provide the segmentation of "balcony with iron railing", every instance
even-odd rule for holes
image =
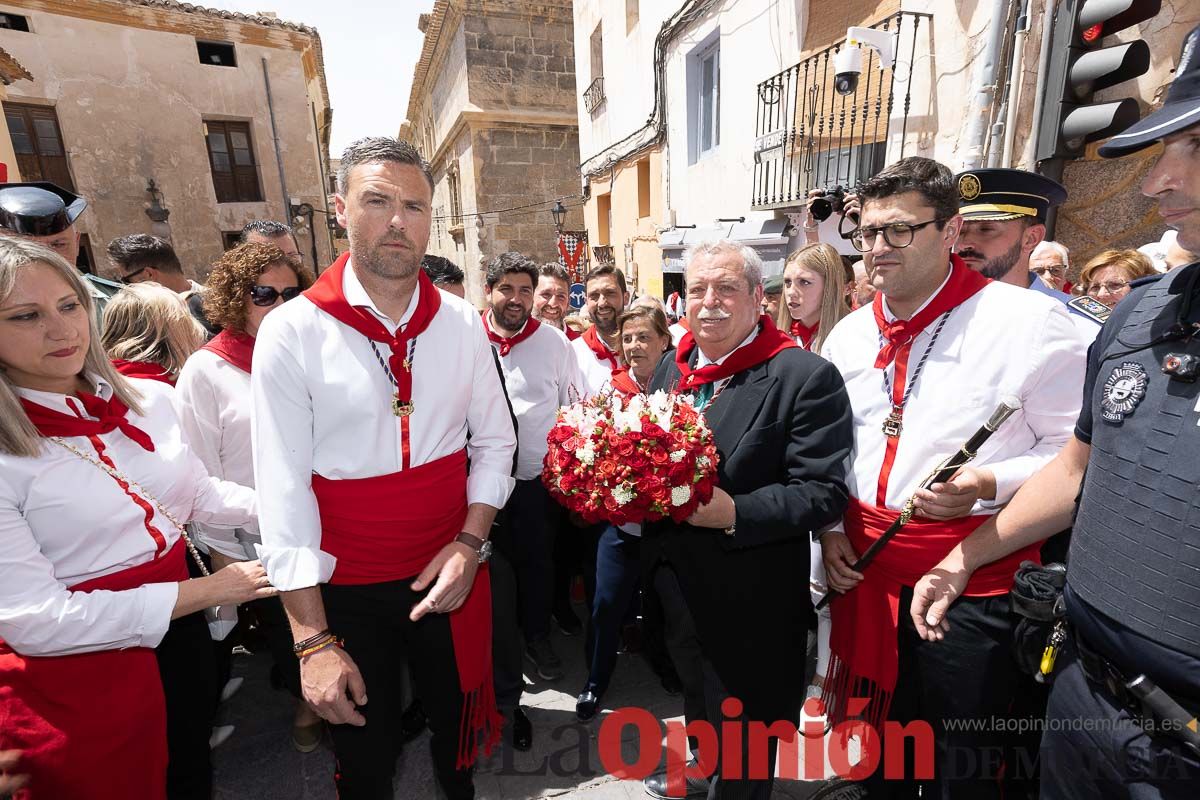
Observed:
[[[604,81],[603,76],[597,76],[588,87],[583,94],[583,98],[586,111],[590,114],[593,113],[605,102],[606,98],[604,91]]]
[[[862,71],[854,91],[844,95],[836,92],[834,59],[846,40],[835,43],[757,85],[757,95],[752,206],[755,210],[803,207],[810,188],[851,187],[882,169],[889,157],[903,158],[911,104],[912,70],[918,50],[918,29],[930,26],[931,14],[900,11],[869,27],[897,33],[895,63],[905,75],[898,91],[895,68],[881,68],[877,51],[864,47]],[[900,143],[896,153],[888,153],[888,144],[895,139]]]

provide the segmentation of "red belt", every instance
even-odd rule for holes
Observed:
[[[855,588],[831,602],[831,659],[826,682],[826,702],[834,704],[829,713],[836,719],[845,719],[849,698],[868,699],[865,717],[881,731],[898,677],[898,640],[899,598],[902,587],[911,587],[943,559],[962,540],[991,516],[976,515],[942,522],[915,516],[880,552],[870,566],[863,571],[864,579]],[[1024,559],[1040,563],[1039,546],[1035,544],[974,571],[962,595],[980,598],[1005,594],[1011,590],[1015,572]],[[899,512],[865,504],[852,496],[844,518],[846,535],[857,552],[862,554],[899,516]]]
[[[0,750],[23,750],[18,772],[30,775],[31,783],[15,795],[14,800],[42,798],[87,798],[91,800],[164,799],[167,761],[165,703],[154,649],[141,647],[59,656],[23,657],[0,640]],[[185,546],[181,539],[165,554],[156,560],[72,586],[71,592],[123,591],[149,584],[187,580]]]
[[[467,456],[463,450],[434,461],[387,475],[358,479],[330,480],[314,474],[312,480],[322,526],[322,550],[338,558],[330,583],[347,586],[415,578],[461,530],[466,517]],[[459,682],[465,700],[460,730],[458,765],[461,769],[474,763],[479,739],[488,753],[499,740],[503,719],[496,710],[491,663],[491,604],[489,575],[486,566],[479,569],[472,590],[462,606],[449,614]]]

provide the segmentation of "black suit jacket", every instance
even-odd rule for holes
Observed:
[[[642,554],[647,576],[664,561],[673,565],[706,654],[729,692],[743,701],[750,717],[771,722],[781,719],[796,720],[803,700],[806,632],[815,622],[809,590],[810,534],[842,517],[848,498],[844,468],[853,443],[851,407],[839,371],[823,359],[800,348],[788,348],[765,362],[735,375],[705,413],[715,438],[719,457],[719,486],[733,497],[737,508],[735,534],[665,521],[646,526]],[[671,352],[659,364],[649,389],[672,389],[681,377]]]

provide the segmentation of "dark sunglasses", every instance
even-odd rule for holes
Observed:
[[[146,267],[143,267],[130,273],[120,276],[119,280],[121,284],[130,285],[131,279],[146,271]]]
[[[257,306],[268,307],[273,305],[281,298],[286,302],[300,295],[303,289],[297,287],[288,287],[281,291],[269,286],[255,286],[250,289],[252,303]]]

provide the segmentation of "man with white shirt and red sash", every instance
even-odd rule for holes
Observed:
[[[829,530],[820,535],[829,585],[843,594],[832,602],[831,660],[824,695],[834,721],[857,715],[854,699],[869,701],[860,714],[880,732],[884,721],[928,720],[935,732],[934,778],[921,784],[933,797],[998,798],[1003,731],[982,725],[945,730],[944,719],[989,720],[1008,714],[1018,676],[1012,656],[1008,597],[1019,562],[1040,559],[1034,546],[978,572],[949,617],[958,634],[953,645],[921,643],[906,613],[913,584],[954,546],[1013,496],[1019,486],[1065,444],[1078,411],[1086,345],[1060,303],[1023,289],[988,280],[950,253],[961,227],[958,191],[948,168],[925,158],[908,158],[890,167],[860,186],[861,224],[852,238],[878,291],[871,305],[849,314],[829,335],[822,352],[842,373],[854,410],[855,448],[849,477],[851,498],[842,530]],[[952,480],[918,492],[917,487],[940,461],[960,448],[1008,394],[1023,405]],[[860,574],[852,564],[889,526],[916,491],[916,514]],[[905,764],[904,780],[884,781],[882,766],[871,777],[870,797],[915,796],[913,765]]]
[[[672,357],[660,362],[648,391],[673,390],[692,394],[712,428],[719,456],[719,478],[713,497],[684,524],[647,523],[641,552],[647,587],[657,594],[665,613],[667,647],[684,686],[685,716],[689,722],[707,720],[723,739],[733,727],[740,731],[740,765],[723,760],[739,744],[726,740],[718,753],[700,753],[707,763],[720,762],[708,798],[769,798],[773,780],[751,778],[759,768],[774,775],[775,746],[769,747],[769,764],[751,762],[745,725],[749,720],[768,724],[798,720],[805,687],[802,678],[807,631],[816,625],[809,589],[810,531],[826,527],[841,517],[847,497],[843,468],[851,446],[851,410],[838,372],[821,358],[796,346],[762,311],[762,261],[751,248],[724,240],[697,245],[684,254],[689,331]],[[657,797],[680,796],[661,774],[646,778],[646,791]],[[688,793],[704,791],[707,782],[689,777]]]
[[[569,342],[579,338],[582,334],[564,324],[566,314],[572,312],[569,303],[570,279],[565,267],[557,263],[549,261],[538,268],[539,278],[536,285],[532,312],[533,318],[544,324],[550,325],[563,332]]]
[[[617,341],[619,334],[617,319],[630,300],[625,277],[621,271],[613,266],[602,266],[589,272],[585,279],[585,289],[588,314],[593,324],[577,339],[572,342],[586,386],[585,395],[589,396],[601,392],[610,383],[611,373],[621,365]]]
[[[433,733],[431,747],[438,782],[449,798],[473,798],[472,768],[480,742],[489,750],[501,735],[492,682],[490,593],[485,562],[492,548],[486,540],[494,516],[509,498],[515,432],[479,313],[462,300],[437,290],[419,266],[430,234],[432,178],[420,155],[409,144],[378,136],[348,146],[339,169],[336,212],[350,239],[350,248],[301,297],[267,317],[257,336],[252,377],[256,482],[265,487],[260,524],[264,565],[282,592],[295,640],[304,696],[331,725],[337,762],[337,787],[340,798],[391,798],[402,708],[399,665],[407,659]]]
[[[524,633],[525,653],[545,681],[562,678],[562,664],[549,641],[553,585],[553,533],[548,516],[554,509],[540,477],[547,449],[547,436],[556,419],[559,408],[581,399],[576,358],[565,336],[555,328],[531,317],[538,276],[538,266],[517,252],[506,252],[492,260],[486,274],[487,306],[483,319],[488,337],[499,358],[518,431],[516,485],[505,509],[505,518],[496,535],[496,557],[492,569],[497,628],[495,639],[497,700],[501,711],[512,715],[511,741],[517,749],[528,750],[532,743],[532,727],[518,703],[523,687],[521,637]],[[519,630],[500,631],[501,622],[514,617],[519,620]]]

